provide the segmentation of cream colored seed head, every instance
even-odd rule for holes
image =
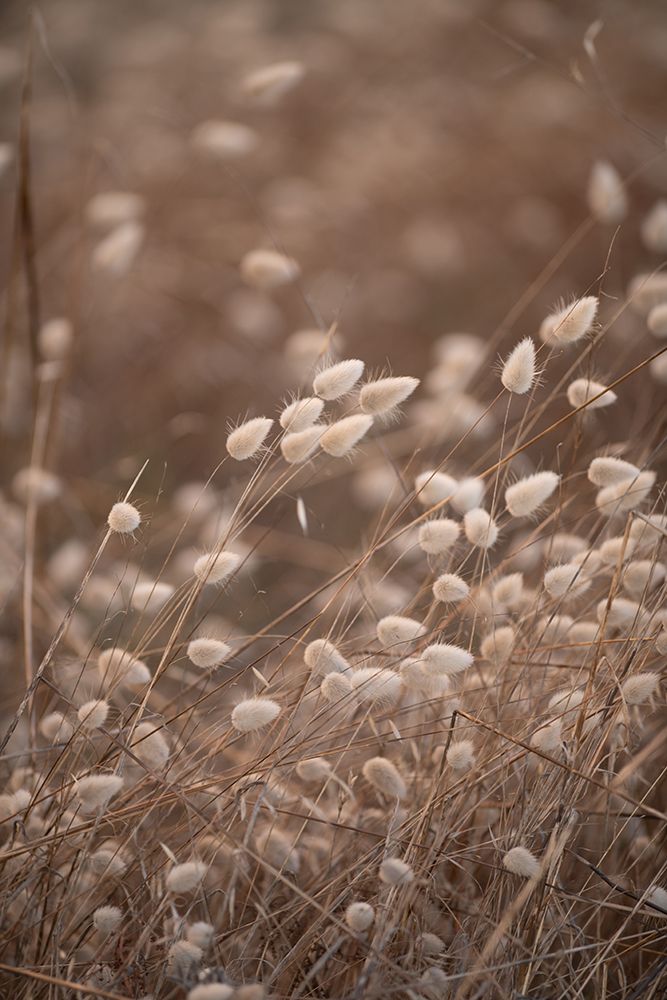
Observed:
[[[324,401],[317,397],[306,397],[299,399],[295,399],[282,410],[279,420],[281,427],[285,430],[292,433],[303,431],[315,424],[321,415],[324,408]]]
[[[379,874],[380,880],[386,884],[392,886],[404,886],[414,881],[414,873],[410,865],[398,858],[393,857],[385,859],[381,864]]]
[[[179,895],[188,893],[198,888],[207,874],[207,865],[200,861],[190,861],[174,865],[167,874],[166,881],[166,887],[168,891]]]
[[[328,427],[321,436],[320,443],[322,450],[333,457],[343,457],[349,455],[358,443],[372,427],[374,417],[363,414],[353,414],[335,422]]]
[[[383,646],[388,647],[404,643],[412,642],[426,633],[426,628],[422,623],[412,618],[396,615],[389,615],[384,617],[377,623],[376,630],[379,641]]]
[[[357,384],[363,373],[364,363],[358,359],[347,359],[321,370],[315,377],[313,384],[313,388],[315,395],[325,400],[336,400],[348,394]]]
[[[510,514],[514,517],[524,517],[529,516],[538,510],[555,491],[560,480],[559,474],[549,471],[544,471],[525,477],[507,488],[505,492],[505,501]]]
[[[319,446],[321,438],[326,429],[323,425],[316,424],[313,426],[297,432],[285,434],[280,443],[281,453],[286,462],[290,464],[299,464],[306,461],[315,453]]]
[[[256,249],[246,254],[240,262],[240,273],[244,282],[252,287],[270,291],[291,283],[298,279],[300,275],[300,267],[296,261],[279,252],[269,249]]]
[[[462,578],[455,574],[449,573],[444,573],[435,582],[432,589],[434,598],[441,603],[452,604],[456,604],[466,600],[470,593],[470,589],[468,585]]]
[[[395,765],[384,757],[374,757],[365,762],[362,769],[365,779],[377,790],[389,798],[404,799],[408,793],[405,782]]]
[[[460,526],[456,521],[449,519],[433,519],[422,524],[419,530],[419,546],[428,554],[435,555],[447,552],[455,545],[460,533]]]
[[[222,664],[230,657],[232,651],[230,646],[223,641],[212,638],[201,637],[193,640],[188,644],[187,651],[188,658],[198,667],[206,670]]]
[[[267,698],[250,698],[239,703],[234,709],[231,716],[232,725],[239,733],[246,733],[253,732],[268,725],[276,719],[281,710],[279,703]]]
[[[108,716],[110,706],[105,700],[92,700],[83,704],[78,711],[78,718],[81,725],[84,730],[91,731],[103,726]]]
[[[526,337],[515,346],[504,363],[501,375],[501,382],[505,389],[514,394],[521,395],[527,393],[535,383],[536,373],[536,366],[535,345],[530,337]]]
[[[255,417],[242,424],[229,434],[226,443],[227,450],[231,457],[238,461],[241,461],[255,457],[261,450],[265,440],[268,435],[273,424],[273,419],[262,417]]]
[[[509,850],[503,857],[503,866],[511,873],[527,879],[532,878],[538,875],[540,870],[540,865],[536,857],[526,848],[519,846]]]
[[[194,575],[204,583],[215,585],[222,585],[232,576],[242,561],[238,554],[230,551],[223,551],[218,553],[214,552],[203,555],[196,560],[193,569]]]
[[[137,508],[128,502],[118,502],[112,507],[108,517],[108,525],[111,531],[122,534],[132,534],[139,526],[141,522],[141,516]]]
[[[106,936],[115,932],[121,924],[122,918],[122,911],[118,907],[111,905],[106,905],[95,910],[93,916],[93,923],[96,929],[101,933]]]
[[[375,917],[375,912],[372,906],[364,902],[358,901],[350,904],[345,911],[345,921],[350,929],[358,933],[362,933],[370,928],[374,921]]]
[[[598,161],[593,166],[589,180],[587,195],[589,209],[596,220],[604,224],[617,224],[625,218],[628,206],[625,186],[621,177],[616,168],[611,164],[605,161]]]
[[[364,413],[372,415],[385,415],[393,411],[403,403],[416,389],[419,384],[419,380],[412,377],[405,376],[399,377],[386,378],[367,383],[360,390],[360,407]]]
[[[475,508],[464,515],[464,532],[469,543],[475,547],[487,549],[493,547],[498,538],[499,530],[495,520],[482,508]]]

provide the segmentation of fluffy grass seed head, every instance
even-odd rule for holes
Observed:
[[[333,671],[343,673],[351,669],[349,662],[340,652],[333,642],[325,638],[321,638],[310,641],[304,651],[304,660],[306,664],[314,673],[327,674]]]
[[[482,657],[497,664],[506,662],[510,659],[516,640],[516,634],[515,629],[508,625],[497,628],[483,638],[480,646],[480,650]]]
[[[640,474],[640,469],[628,462],[612,456],[602,456],[592,460],[589,465],[587,475],[590,482],[601,488],[615,485],[635,479]]]
[[[592,214],[597,221],[608,225],[614,225],[622,221],[626,217],[628,207],[626,189],[620,174],[613,165],[605,161],[597,161],[593,166],[589,180],[587,194],[588,206]]]
[[[226,448],[231,457],[238,461],[246,460],[254,457],[260,452],[273,424],[273,420],[265,417],[255,417],[243,423],[229,434],[226,441]]]
[[[74,730],[72,725],[60,711],[54,711],[41,718],[39,725],[39,730],[46,740],[53,742],[68,742],[72,735]]]
[[[448,765],[455,771],[469,771],[474,767],[475,759],[474,744],[469,740],[456,740],[451,743],[446,754],[446,760]]]
[[[228,644],[214,638],[200,637],[190,641],[187,648],[187,656],[195,666],[205,669],[210,669],[224,663],[230,657],[232,650]]]
[[[90,226],[105,229],[113,228],[123,223],[141,218],[145,210],[145,202],[142,196],[132,192],[112,190],[95,194],[87,203],[85,213],[87,222]]]
[[[300,464],[306,461],[317,451],[322,436],[326,429],[323,425],[317,424],[313,426],[300,431],[286,433],[281,440],[280,445],[282,456],[288,464]]]
[[[451,573],[445,573],[438,577],[433,586],[432,590],[435,600],[447,604],[456,604],[466,600],[470,593],[470,589],[467,583],[458,575]]]
[[[402,693],[402,684],[400,675],[389,669],[373,667],[366,667],[351,671],[350,680],[354,693],[361,703],[374,705],[378,707],[389,706],[397,703]]]
[[[404,780],[397,768],[392,762],[382,757],[374,757],[365,762],[362,769],[363,776],[374,788],[388,798],[404,799],[407,794],[407,788]]]
[[[79,709],[77,715],[82,728],[87,731],[92,731],[103,726],[108,716],[110,706],[105,700],[90,700],[82,705]]]
[[[291,283],[298,279],[301,273],[299,265],[295,260],[277,251],[269,249],[256,249],[247,253],[242,259],[240,265],[240,273],[244,282],[252,287],[266,291],[270,291]]]
[[[94,812],[105,807],[112,798],[119,793],[123,785],[123,779],[120,775],[112,774],[97,774],[83,776],[76,783],[76,792],[83,812]]]
[[[203,583],[214,585],[223,585],[235,572],[242,560],[241,556],[231,551],[224,551],[220,552],[210,552],[198,557],[193,568],[194,576]]]
[[[130,603],[133,610],[145,614],[157,614],[174,594],[174,587],[170,584],[164,582],[148,580],[135,584],[131,594]]]
[[[330,763],[324,757],[313,757],[300,761],[296,766],[296,772],[299,778],[304,781],[310,783],[322,783],[330,778],[332,771]]]
[[[110,530],[116,533],[123,534],[132,534],[139,526],[141,522],[141,515],[137,508],[133,505],[127,502],[119,502],[114,504],[109,513],[107,521]]]
[[[649,701],[657,689],[659,681],[659,677],[656,673],[646,672],[633,675],[624,680],[621,686],[623,697],[626,703],[630,705],[638,705]]]
[[[213,925],[204,921],[197,921],[187,928],[186,935],[186,939],[199,947],[204,951],[209,948],[215,935],[215,929]]]
[[[430,507],[452,498],[458,487],[458,482],[452,477],[444,473],[431,470],[427,470],[416,477],[415,482],[415,490],[416,498],[423,506]]]
[[[91,261],[93,270],[117,278],[122,277],[130,271],[141,248],[145,235],[144,227],[135,219],[121,223],[97,244],[93,251]]]
[[[206,875],[208,869],[206,864],[200,861],[190,861],[174,865],[169,871],[166,878],[166,887],[168,891],[178,895],[190,893],[199,887]]]
[[[247,733],[256,731],[268,725],[276,719],[281,710],[280,705],[272,699],[257,697],[243,700],[233,709],[231,717],[232,725],[239,733]]]
[[[498,526],[489,513],[479,506],[466,513],[464,517],[464,532],[469,543],[475,547],[486,549],[493,547],[498,538],[499,532]]]
[[[647,325],[649,330],[655,337],[662,338],[667,337],[667,302],[663,302],[653,307],[650,312],[647,318]]]
[[[401,859],[393,857],[384,860],[380,865],[379,874],[380,880],[384,883],[391,886],[404,886],[409,884],[414,881],[414,872],[410,865]]]
[[[231,998],[238,995],[238,991],[235,991],[233,987],[227,984],[214,982],[208,983],[198,984],[188,991],[187,996],[187,1000],[231,1000]],[[195,946],[201,948],[197,943],[188,941],[187,943]]]
[[[349,455],[357,444],[370,429],[373,423],[373,417],[365,414],[353,414],[336,421],[327,428],[322,435],[320,442],[322,450],[333,457],[343,457]]]
[[[480,477],[467,477],[459,481],[457,488],[451,500],[451,505],[458,513],[463,514],[470,510],[480,506],[484,496],[485,490],[485,483]]]
[[[596,317],[598,306],[598,299],[594,296],[587,296],[576,300],[555,315],[554,320],[552,338],[555,343],[564,344],[575,343],[584,337],[590,330]]]
[[[250,97],[258,103],[264,106],[273,106],[280,101],[301,82],[305,74],[305,67],[301,62],[294,60],[284,60],[260,68],[246,75],[242,82],[242,89]]]
[[[571,597],[576,597],[585,592],[590,587],[592,582],[585,574],[581,567],[574,562],[553,567],[544,574],[544,586],[547,592],[554,598]]]
[[[186,940],[176,942],[170,946],[167,956],[167,970],[173,976],[182,979],[190,979],[194,977],[197,968],[203,956],[202,948]]]
[[[567,398],[573,410],[586,405],[588,410],[600,409],[611,405],[617,401],[617,396],[612,390],[608,389],[602,384],[591,379],[582,378],[574,380],[567,388]],[[596,395],[600,398],[595,399]]]
[[[119,927],[122,921],[123,917],[122,911],[119,907],[111,905],[105,905],[96,909],[93,914],[93,923],[96,929],[105,936],[113,934]]]
[[[527,879],[536,877],[540,871],[540,864],[536,857],[527,849],[521,846],[517,846],[509,850],[503,857],[502,863],[506,870],[514,874]]]
[[[426,633],[426,628],[422,623],[412,618],[396,615],[389,615],[384,617],[377,623],[376,630],[379,641],[383,646],[388,647],[403,643],[412,642]]]
[[[656,481],[656,473],[651,470],[644,470],[632,479],[599,490],[596,496],[596,508],[604,515],[610,517],[617,514],[621,514],[639,507],[648,497]]]
[[[150,682],[151,676],[149,668],[143,661],[120,647],[116,647],[101,651],[98,657],[98,670],[102,683],[107,687],[112,687],[119,683],[132,690],[140,689]]]
[[[442,643],[435,643],[426,647],[419,655],[419,659],[428,673],[443,674],[447,676],[454,676],[466,670],[473,662],[474,656],[463,648],[455,645]]]
[[[336,400],[346,395],[353,389],[360,379],[364,370],[364,363],[358,359],[347,359],[324,368],[317,373],[313,382],[313,389],[316,396],[328,401]]]
[[[659,199],[653,206],[642,222],[640,231],[643,243],[652,252],[664,255],[667,251],[667,200]]]
[[[279,421],[282,428],[291,433],[303,431],[311,427],[316,423],[321,415],[325,405],[323,400],[317,397],[296,398],[281,411]]]
[[[196,126],[191,135],[190,140],[194,148],[212,158],[219,160],[237,160],[247,156],[258,148],[260,141],[257,131],[245,124],[237,122],[224,120],[206,120]]]
[[[138,724],[134,730],[131,747],[133,754],[148,768],[152,771],[160,771],[165,767],[169,759],[170,753],[169,745],[160,727],[153,722],[147,721]]]
[[[514,394],[522,395],[528,392],[535,383],[536,375],[536,358],[534,342],[530,337],[526,337],[517,344],[507,358],[503,365],[501,375],[501,382],[505,389]]]
[[[331,672],[324,677],[320,686],[320,692],[325,701],[331,704],[336,704],[342,701],[347,701],[351,706],[354,702],[352,697],[354,688],[351,679],[345,674]]]
[[[74,334],[71,322],[65,318],[54,318],[45,322],[39,330],[38,341],[39,353],[43,360],[56,362],[61,361],[68,357],[71,349]]]
[[[389,377],[369,382],[362,386],[359,399],[361,410],[365,413],[375,416],[389,414],[397,409],[416,389],[419,384],[419,380],[409,376]]]
[[[523,478],[506,489],[505,494],[505,500],[507,508],[513,517],[524,517],[532,515],[546,502],[556,489],[560,480],[560,476],[552,471],[543,471]]]
[[[460,526],[458,522],[447,518],[428,520],[420,526],[418,538],[419,544],[423,551],[430,555],[438,555],[448,552],[456,543],[460,534]]]
[[[362,933],[368,930],[373,924],[375,917],[375,913],[374,909],[370,904],[360,901],[350,903],[345,912],[345,921],[349,928],[358,933]]]

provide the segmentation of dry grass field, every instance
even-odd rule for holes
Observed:
[[[0,10],[0,253],[2,337],[0,376],[0,997],[16,1000],[659,1000],[667,996],[667,271],[667,9],[651,0],[310,0],[53,0],[38,7],[7,0]]]

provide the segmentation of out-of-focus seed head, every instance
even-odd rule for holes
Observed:
[[[219,120],[207,120],[196,126],[191,135],[191,142],[193,147],[213,159],[226,161],[242,159],[255,151],[259,146],[260,138],[256,130],[245,124],[233,121]]]
[[[536,857],[527,849],[521,846],[518,846],[511,849],[503,856],[502,863],[506,870],[521,877],[529,879],[537,876],[540,871],[540,864]]]
[[[240,265],[240,273],[244,282],[250,286],[266,291],[270,291],[291,283],[299,278],[301,271],[298,263],[293,259],[277,251],[269,249],[256,249],[247,253],[242,259]]]
[[[120,278],[126,275],[131,269],[144,241],[145,236],[144,227],[138,222],[133,220],[122,223],[112,230],[93,250],[91,262],[94,271],[116,278]]]
[[[381,863],[379,873],[380,880],[386,884],[392,886],[404,886],[409,884],[414,881],[414,872],[410,865],[401,859],[393,857],[386,859]]]
[[[659,682],[659,676],[654,673],[647,672],[633,675],[624,680],[621,686],[623,697],[627,704],[632,705],[638,705],[649,701],[657,689]]]
[[[401,799],[406,798],[407,790],[405,782],[399,771],[393,763],[385,758],[375,756],[364,763],[362,770],[365,779],[377,790],[387,797]]]
[[[667,200],[659,199],[653,206],[641,224],[641,237],[645,246],[654,253],[663,254],[667,253]]]
[[[345,921],[350,929],[358,933],[362,933],[368,930],[374,922],[375,916],[375,912],[372,906],[364,902],[358,901],[350,904],[345,911]]]
[[[76,792],[80,802],[82,811],[87,812],[94,812],[104,807],[114,796],[118,794],[123,786],[123,779],[120,775],[110,774],[96,774],[82,777],[76,783]]]
[[[286,60],[265,66],[250,73],[243,79],[242,88],[245,93],[259,104],[266,106],[276,105],[281,100],[300,83],[305,74],[305,68],[303,64],[295,60]]]
[[[71,724],[61,712],[55,711],[46,715],[40,720],[39,727],[40,731],[47,741],[67,743],[73,734],[73,728]]]
[[[452,498],[458,488],[458,482],[452,477],[444,473],[428,470],[417,476],[415,480],[415,490],[416,498],[423,506],[430,507]]]
[[[88,731],[92,731],[103,726],[108,716],[110,706],[105,700],[92,700],[83,704],[78,711],[78,718],[82,728]]]
[[[200,861],[195,860],[174,865],[168,872],[165,883],[168,891],[178,895],[190,893],[200,886],[207,873],[207,865]]]
[[[74,335],[71,322],[65,318],[54,318],[44,323],[39,331],[38,340],[39,353],[43,360],[56,362],[65,360],[70,353]]]
[[[589,410],[604,408],[618,401],[615,393],[602,384],[591,379],[581,378],[575,380],[568,386],[567,393],[568,402],[575,409],[584,406]],[[596,395],[600,397],[595,399]]]
[[[208,949],[212,943],[215,932],[213,925],[204,921],[197,921],[188,927],[186,934],[186,939],[200,948],[204,951]]]
[[[111,935],[119,928],[123,918],[122,912],[120,908],[112,905],[106,905],[96,909],[93,914],[93,923],[96,929],[105,936]]]
[[[627,213],[627,198],[625,186],[621,177],[616,168],[611,164],[605,161],[597,161],[593,166],[589,180],[587,195],[589,209],[596,220],[604,224],[613,225],[622,221]]]
[[[485,485],[483,479],[476,477],[466,477],[459,482],[451,501],[453,507],[459,514],[464,514],[471,510],[480,506],[485,493]]]
[[[667,302],[663,302],[653,307],[650,312],[647,318],[647,325],[649,330],[655,337],[662,338],[667,337]],[[657,360],[661,360],[659,357]]]
[[[447,764],[455,771],[469,771],[474,767],[475,759],[474,744],[469,740],[456,740],[451,743],[446,755]]]
[[[375,705],[380,707],[395,704],[400,698],[402,691],[402,683],[399,675],[393,671],[385,668],[366,667],[352,671],[350,679],[354,693],[360,702]]]
[[[506,662],[511,656],[516,640],[516,634],[513,626],[502,626],[484,637],[481,644],[480,649],[482,657],[498,664]]]

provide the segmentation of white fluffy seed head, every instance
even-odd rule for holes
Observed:
[[[292,433],[303,431],[311,427],[317,422],[324,408],[324,401],[317,397],[305,397],[299,399],[295,399],[282,410],[279,420],[281,427],[285,430]]]
[[[123,777],[113,774],[86,775],[76,782],[76,792],[80,802],[82,811],[87,812],[93,812],[104,807],[121,789],[123,785]]]
[[[595,219],[604,224],[616,224],[622,221],[627,213],[627,196],[623,181],[615,166],[605,161],[597,161],[593,166],[589,180],[587,194],[588,206]]]
[[[650,250],[656,253],[663,254],[667,253],[667,200],[659,199],[653,206],[642,222],[640,231],[643,243]]]
[[[643,315],[647,315],[655,306],[667,301],[667,274],[663,270],[646,273],[641,273],[635,276],[629,284],[627,294],[630,303],[634,310]]]
[[[206,875],[207,871],[207,865],[200,861],[190,861],[174,865],[169,871],[166,878],[166,887],[168,891],[178,895],[188,893],[198,888]]]
[[[419,380],[413,377],[403,376],[401,377],[389,377],[367,383],[361,388],[359,400],[361,409],[364,413],[372,415],[389,414],[399,406],[414,392],[419,384]]]
[[[427,670],[422,662],[416,658],[409,658],[402,661],[399,669],[402,682],[406,690],[429,700],[447,695],[450,690],[450,683],[448,677],[443,674],[435,674]]]
[[[115,228],[93,249],[91,261],[94,270],[112,277],[121,277],[128,273],[132,267],[143,242],[145,234],[143,226],[135,220],[124,222]]]
[[[549,754],[554,754],[561,747],[562,741],[562,724],[560,719],[557,719],[543,726],[534,733],[531,739],[531,745],[543,752]]]
[[[362,770],[365,779],[378,791],[389,798],[404,799],[408,793],[405,782],[399,771],[393,763],[385,758],[375,756],[364,763]]]
[[[135,193],[120,191],[108,191],[96,194],[87,203],[85,212],[86,216],[86,221],[89,225],[103,229],[116,227],[122,223],[138,219],[144,214],[145,205],[143,197]]]
[[[79,709],[77,715],[82,728],[88,732],[103,726],[108,716],[110,706],[105,700],[92,700],[83,704]]]
[[[394,705],[399,699],[402,692],[402,684],[400,676],[393,671],[385,668],[366,667],[352,671],[350,678],[353,690],[358,700],[362,703],[380,707]]]
[[[370,429],[373,423],[373,417],[365,414],[355,414],[343,418],[330,425],[324,432],[320,440],[321,448],[332,457],[343,457],[350,454],[354,448]]]
[[[504,855],[502,863],[506,870],[514,874],[527,879],[535,877],[539,874],[540,868],[539,860],[526,848],[519,846],[511,849]]]
[[[40,720],[39,729],[44,738],[51,742],[68,742],[73,734],[73,728],[71,724],[62,713],[57,710],[46,715]]]
[[[280,713],[280,705],[271,699],[258,697],[243,700],[232,711],[231,719],[233,727],[240,733],[246,733],[253,732],[268,725],[275,720]]]
[[[516,610],[520,608],[524,600],[524,580],[523,573],[517,572],[500,576],[493,585],[491,592],[493,603],[497,610]]]
[[[65,318],[53,318],[44,323],[40,329],[38,337],[38,345],[41,358],[46,361],[62,361],[69,355],[73,340],[73,330],[71,322]]]
[[[313,381],[313,390],[316,395],[325,400],[336,400],[348,394],[355,386],[363,374],[364,364],[360,359],[347,359],[325,368],[318,372]]]
[[[321,757],[313,757],[300,761],[296,766],[296,772],[298,777],[305,782],[312,783],[316,782],[321,783],[327,780],[331,777],[331,766],[325,758]]]
[[[544,577],[544,587],[553,598],[560,598],[566,596],[575,597],[586,591],[591,585],[591,580],[587,579],[581,567],[574,563],[558,565],[547,571]]]
[[[455,645],[442,643],[435,643],[426,647],[419,655],[419,659],[428,673],[443,674],[447,676],[454,676],[466,670],[473,662],[473,655],[463,648]]]
[[[21,502],[27,504],[30,499],[39,505],[51,502],[61,495],[62,487],[61,480],[51,472],[37,466],[28,466],[18,471],[12,479],[12,490],[16,498]]]
[[[551,471],[543,471],[523,478],[509,487],[505,492],[505,500],[507,508],[513,517],[524,517],[529,516],[536,512],[556,490],[560,479],[559,475]]]
[[[651,470],[645,470],[632,479],[601,489],[596,496],[596,508],[604,515],[609,517],[635,509],[647,499],[656,481],[656,473]]]
[[[252,72],[245,76],[242,83],[242,88],[245,93],[258,103],[268,107],[276,104],[299,84],[305,75],[305,68],[302,63],[294,60],[287,60],[268,65]]]
[[[295,260],[279,252],[269,249],[257,249],[249,252],[242,259],[240,265],[240,273],[243,280],[249,286],[269,291],[294,282],[300,275],[300,267]]]
[[[135,584],[131,594],[130,603],[133,610],[146,614],[155,614],[159,612],[174,594],[174,587],[167,583],[156,581],[143,581]]]
[[[281,453],[286,462],[290,464],[299,464],[307,460],[315,453],[319,446],[321,438],[326,429],[323,425],[316,425],[297,432],[292,432],[285,434],[280,443]]]
[[[623,628],[632,624],[639,616],[641,609],[639,604],[635,601],[620,597],[616,597],[608,604],[607,599],[602,599],[597,606],[597,617],[600,624],[604,622],[611,628]]]
[[[141,688],[150,682],[151,678],[150,670],[143,660],[139,659],[124,649],[117,647],[101,651],[98,657],[98,670],[102,683],[107,687],[112,687],[119,683],[128,688],[134,690]]]
[[[404,886],[414,881],[414,873],[410,865],[401,859],[392,857],[386,859],[381,863],[379,873],[380,880],[384,883],[391,886]]]
[[[139,526],[141,522],[141,515],[135,506],[127,502],[119,502],[114,504],[109,513],[107,521],[109,528],[114,532],[122,534],[132,534]]]
[[[210,669],[223,663],[228,659],[232,651],[229,645],[222,641],[214,638],[201,637],[193,640],[188,644],[187,651],[188,658],[198,667],[205,669]]]
[[[639,599],[645,591],[650,591],[664,582],[667,577],[667,568],[664,564],[650,560],[634,560],[629,563],[624,572],[622,583],[624,588],[635,598]],[[628,546],[632,552],[632,543],[630,542]]]
[[[334,704],[344,700],[348,702],[352,703],[353,684],[347,675],[331,672],[324,677],[320,686],[320,692],[323,698],[329,703]]]
[[[511,656],[515,644],[516,638],[515,629],[511,626],[501,626],[483,638],[480,648],[481,655],[486,659],[497,664],[507,662]]]
[[[427,507],[437,504],[452,498],[458,487],[458,482],[452,477],[444,473],[431,470],[427,470],[416,477],[415,482],[415,492],[417,501]]]
[[[167,962],[167,969],[171,975],[183,979],[190,978],[194,976],[197,967],[203,956],[202,949],[187,940],[181,940],[172,944],[168,951]]]
[[[192,133],[190,140],[194,148],[212,158],[219,160],[236,160],[244,157],[255,151],[259,145],[259,135],[255,130],[244,124],[236,122],[223,120],[207,120],[196,126]]]
[[[590,330],[596,317],[598,306],[598,299],[594,296],[587,296],[575,301],[561,310],[554,321],[553,337],[556,343],[567,344],[576,342],[585,336]]]
[[[116,931],[120,925],[122,920],[122,912],[119,907],[111,905],[106,905],[96,909],[93,914],[93,923],[96,929],[106,937]]]
[[[403,643],[412,642],[426,633],[426,628],[417,620],[407,617],[395,615],[390,615],[382,618],[377,624],[376,629],[378,638],[384,647],[389,647]]]
[[[628,462],[612,456],[604,456],[593,459],[589,465],[587,475],[590,482],[599,487],[609,487],[636,478],[640,472],[639,468]]]
[[[229,551],[210,552],[203,555],[196,560],[193,569],[194,574],[197,579],[204,583],[215,585],[222,585],[232,576],[242,561],[239,554]]]
[[[475,759],[474,744],[469,740],[458,740],[451,743],[446,755],[447,764],[455,771],[469,771],[474,767]]]
[[[306,664],[314,673],[327,674],[331,672],[343,673],[351,669],[349,663],[331,640],[322,638],[313,640],[307,645],[304,651],[304,660]]]
[[[451,573],[445,573],[438,577],[432,588],[434,599],[442,603],[451,604],[457,604],[469,597],[470,589],[467,583],[458,575]]]
[[[484,548],[490,548],[496,543],[499,533],[498,527],[494,519],[482,508],[475,508],[464,515],[464,532],[469,543],[475,547]]]
[[[451,504],[458,513],[464,514],[468,511],[480,506],[485,492],[485,485],[483,479],[476,477],[467,477],[459,481],[457,488],[451,500]]]
[[[226,441],[226,448],[231,457],[238,461],[242,461],[254,457],[260,452],[273,424],[273,420],[265,417],[255,417],[243,423],[230,433]]]
[[[667,302],[663,302],[653,307],[650,312],[647,318],[647,325],[650,332],[655,336],[661,338],[667,337]]]
[[[215,929],[212,924],[204,921],[197,921],[188,927],[186,933],[186,939],[191,943],[196,945],[204,951],[210,947],[215,933]]]
[[[350,904],[345,911],[345,921],[349,928],[358,933],[362,933],[370,928],[374,921],[375,917],[375,912],[372,906],[364,902],[358,901]]]
[[[431,956],[442,954],[445,949],[445,943],[438,935],[428,932],[423,932],[420,937],[421,944],[424,955]]]
[[[627,704],[632,705],[638,705],[643,703],[649,701],[657,689],[659,681],[659,677],[656,673],[647,672],[633,675],[625,680],[621,686],[623,697]]]
[[[136,725],[132,738],[131,748],[134,755],[152,771],[159,771],[165,767],[170,755],[169,745],[160,727],[152,722],[143,722]]]
[[[584,378],[574,380],[567,388],[567,397],[569,404],[575,409],[587,405],[588,410],[603,408],[613,404],[617,399],[616,394],[599,382]],[[595,399],[596,395],[600,397]]]
[[[536,376],[536,359],[534,342],[530,337],[526,337],[515,346],[504,363],[502,368],[501,379],[502,385],[511,393],[519,395],[527,393],[533,386]]]
[[[446,553],[455,545],[460,533],[460,525],[452,519],[442,518],[444,519],[434,519],[424,522],[419,528],[419,544],[423,551],[431,555],[436,555]]]
[[[235,991],[232,986],[222,983],[205,983],[194,986],[187,994],[187,1000],[230,1000],[235,995]],[[201,950],[201,946],[197,945],[197,942],[188,942]],[[238,997],[238,990],[236,994]]]

